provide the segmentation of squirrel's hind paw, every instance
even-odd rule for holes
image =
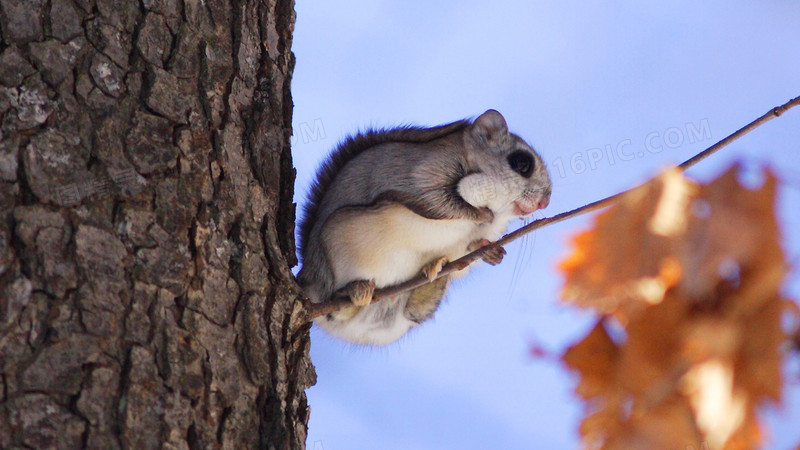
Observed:
[[[448,264],[448,257],[442,256],[423,267],[422,272],[428,279],[430,281],[435,280],[438,275],[441,271],[444,265]]]
[[[349,297],[353,304],[357,306],[365,306],[371,303],[376,284],[374,280],[357,280],[347,284],[338,291],[341,295]]]

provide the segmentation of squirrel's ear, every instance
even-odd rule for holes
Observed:
[[[498,111],[491,109],[484,113],[475,120],[471,127],[471,133],[477,140],[482,141],[492,147],[498,145],[508,134],[508,130],[506,122],[502,115]]]

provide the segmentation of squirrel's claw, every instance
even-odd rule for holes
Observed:
[[[506,253],[505,249],[502,247],[496,247],[488,250],[482,255],[482,259],[486,262],[491,265],[496,265],[500,263],[503,259]],[[473,242],[468,248],[469,251],[473,251],[491,244],[489,240],[484,238]]]
[[[422,272],[428,279],[430,281],[435,280],[438,275],[441,271],[444,265],[448,264],[448,257],[442,256],[423,267]]]
[[[349,283],[339,290],[339,293],[350,298],[352,303],[357,306],[365,306],[371,303],[376,284],[374,280],[357,280]]]

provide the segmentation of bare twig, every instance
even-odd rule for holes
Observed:
[[[542,227],[563,221],[569,218],[600,209],[610,205],[632,189],[630,189],[569,211],[547,218],[539,219],[508,234],[491,244],[478,249],[444,266],[437,279],[459,270],[462,270],[481,258],[490,249],[507,244],[529,233]],[[800,104],[800,95],[784,104],[775,108],[703,151],[679,165],[679,169],[684,171],[768,121],[783,114],[787,110]],[[376,302],[389,297],[417,288],[430,282],[423,274],[399,284],[375,290],[372,302]],[[352,304],[349,298],[335,297],[324,303],[311,305],[311,317],[318,317],[341,309]]]

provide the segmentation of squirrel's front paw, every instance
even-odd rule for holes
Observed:
[[[480,224],[491,223],[494,219],[494,214],[490,208],[486,207],[477,208],[477,212],[475,217],[475,221]]]
[[[482,256],[483,260],[491,265],[496,265],[500,263],[503,259],[506,253],[505,249],[502,247],[495,247],[486,251]],[[491,244],[489,240],[484,238],[473,242],[468,248],[469,251],[473,251]]]
[[[365,306],[371,303],[376,284],[374,280],[357,280],[352,282],[351,282],[339,290],[339,294],[349,297],[353,304],[357,306]]]
[[[428,279],[430,281],[435,280],[438,275],[441,271],[444,265],[448,264],[448,260],[444,255],[423,267],[422,272]]]

